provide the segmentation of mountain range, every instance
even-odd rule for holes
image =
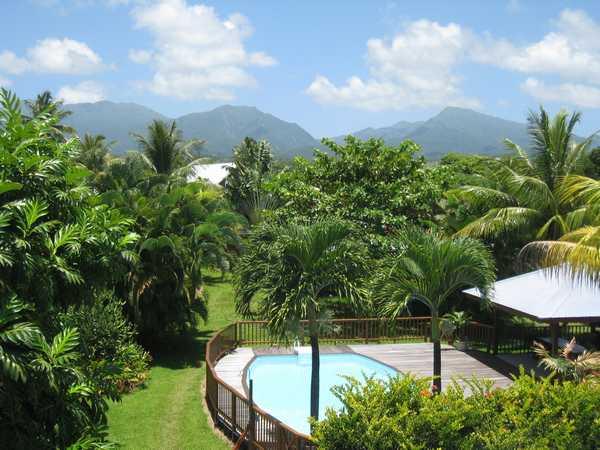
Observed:
[[[362,139],[373,137],[382,138],[390,145],[395,145],[406,139],[410,139],[421,145],[425,156],[433,160],[450,151],[488,155],[501,154],[504,150],[503,139],[508,138],[523,146],[527,146],[528,141],[526,125],[463,108],[447,107],[438,114],[425,121],[408,122],[404,121],[383,128],[369,128],[349,133]],[[188,114],[174,119],[182,131],[184,138],[197,138],[205,141],[203,152],[225,160],[231,158],[231,149],[247,136],[257,139],[265,139],[271,142],[276,158],[287,159],[297,155],[310,156],[313,148],[321,147],[320,142],[297,124],[284,121],[272,115],[261,111],[254,107],[225,105],[209,111]],[[70,104],[65,107],[73,113],[64,120],[69,125],[75,128],[80,135],[87,133],[105,135],[109,141],[114,141],[113,148],[114,153],[121,154],[128,150],[137,148],[131,133],[144,134],[147,126],[153,119],[174,120],[155,111],[134,103],[118,103],[102,101],[95,103]],[[341,143],[344,136],[337,136],[334,140]]]

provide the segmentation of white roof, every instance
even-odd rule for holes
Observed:
[[[206,180],[216,185],[220,184],[227,176],[228,174],[227,168],[233,166],[233,163],[217,163],[213,164],[204,164],[194,165],[192,173],[188,178],[188,180],[191,181],[201,178]]]
[[[549,321],[563,319],[593,319],[600,320],[600,285],[588,281],[576,280],[569,276],[566,270],[562,270],[557,273],[546,269],[542,269],[523,274],[495,282],[491,301],[501,307],[528,315],[537,319]],[[474,288],[462,291],[473,296],[481,297],[481,293]]]

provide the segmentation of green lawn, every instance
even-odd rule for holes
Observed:
[[[225,441],[213,432],[203,406],[203,386],[205,379],[204,351],[206,343],[213,333],[237,318],[234,308],[232,285],[228,282],[213,281],[208,283],[209,305],[209,321],[205,324],[200,324],[197,331],[165,343],[164,348],[157,354],[150,372],[150,378],[145,387],[123,397],[122,402],[111,404],[108,415],[110,439],[119,443],[125,449],[198,449],[215,450],[232,448]]]

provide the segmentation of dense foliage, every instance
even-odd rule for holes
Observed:
[[[493,390],[488,383],[474,380],[467,383],[472,395],[467,395],[458,384],[441,394],[432,396],[428,389],[428,380],[402,375],[384,382],[368,379],[363,383],[349,379],[346,385],[335,388],[334,392],[343,405],[341,411],[328,410],[325,419],[316,425],[314,436],[320,448],[327,450],[381,450],[442,448],[447,449],[508,449],[520,448],[551,449],[595,449],[600,438],[600,385],[587,383],[577,384],[571,382],[559,383],[550,379],[536,381],[532,376],[521,374],[510,388]]]
[[[382,237],[400,229],[408,223],[426,226],[432,224],[437,208],[437,204],[448,185],[448,173],[444,167],[428,167],[423,157],[417,156],[420,148],[409,140],[395,147],[389,147],[382,140],[372,139],[364,142],[349,135],[343,145],[327,140],[323,140],[330,153],[316,151],[314,161],[297,158],[291,168],[278,173],[268,186],[282,206],[275,211],[278,217],[302,217],[307,218],[338,217],[354,224],[366,240],[377,247],[384,241]]]

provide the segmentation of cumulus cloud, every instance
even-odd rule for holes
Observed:
[[[57,94],[58,98],[69,104],[78,103],[84,103],[102,101],[105,97],[105,92],[103,86],[93,81],[84,81],[74,86],[66,85],[60,88]]]
[[[319,103],[344,105],[374,111],[420,107],[450,105],[476,107],[480,104],[477,99],[465,97],[460,88],[461,81],[455,70],[456,66],[464,59],[470,40],[470,33],[454,23],[444,25],[427,20],[421,20],[407,24],[406,28],[391,40],[371,39],[367,42],[367,63],[370,75],[366,80],[353,75],[342,86],[337,86],[323,75],[318,75],[307,89],[307,93]]]
[[[25,57],[20,57],[10,51],[0,51],[0,71],[5,73],[18,75],[27,72],[55,74],[66,74],[73,75],[94,73],[105,68],[100,56],[85,43],[70,39],[47,38],[37,42],[35,46],[27,50]]]
[[[574,105],[584,108],[600,108],[600,88],[584,84],[568,83],[564,83],[552,85],[548,85],[542,81],[529,77],[521,86],[522,91],[541,101],[555,102]]]
[[[8,79],[1,76],[0,77],[0,87],[7,87],[11,85],[11,81]]]
[[[410,22],[392,40],[372,39],[367,42],[367,63],[370,77],[364,79],[353,75],[344,84],[337,86],[324,75],[317,75],[306,91],[319,103],[343,105],[369,110],[399,109],[409,107],[443,106],[447,104],[477,106],[478,101],[463,94],[457,66],[462,63],[472,63],[492,66],[530,76],[521,84],[521,90],[539,100],[561,102],[587,108],[599,107],[596,94],[600,86],[600,25],[583,11],[564,9],[553,23],[554,29],[537,40],[519,46],[508,39],[492,37],[489,33],[479,34],[453,23],[445,25],[426,20]],[[562,82],[549,84],[538,78],[544,76],[559,77]]]
[[[246,17],[236,12],[225,19],[220,18],[214,8],[201,4],[189,6],[185,0],[161,0],[154,3],[141,5],[131,10],[136,28],[148,30],[154,36],[154,48],[150,50],[131,50],[130,57],[134,62],[151,64],[155,71],[152,80],[138,84],[157,94],[183,99],[198,99],[229,100],[233,98],[235,88],[252,86],[257,83],[247,70],[250,66],[270,66],[276,63],[275,59],[263,52],[247,52],[243,41],[253,34],[252,26]]]
[[[557,75],[565,79],[576,80],[582,80],[594,83],[600,83],[600,26],[596,23],[583,10],[563,10],[555,24],[557,29],[545,35],[541,40],[524,45],[518,46],[505,39],[497,39],[487,36],[474,45],[472,51],[473,59],[478,62],[529,74],[546,74]]]

